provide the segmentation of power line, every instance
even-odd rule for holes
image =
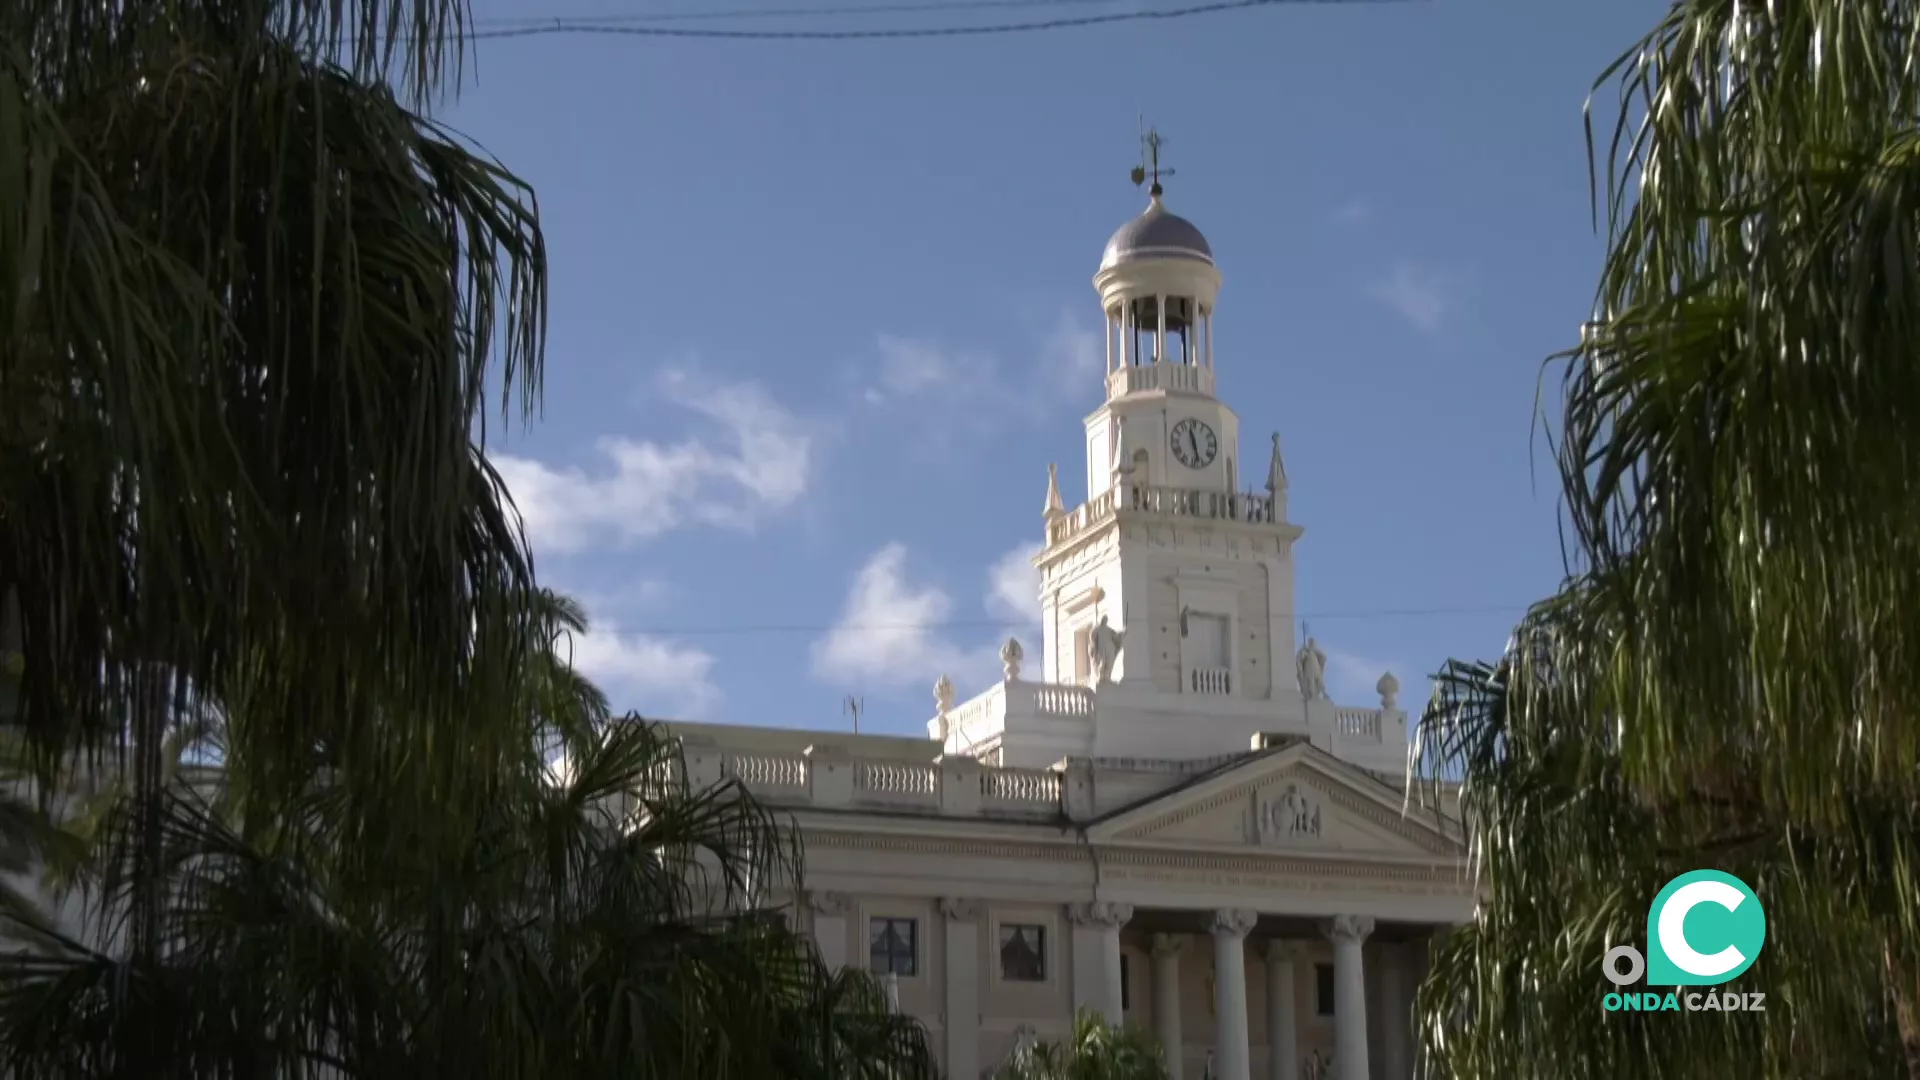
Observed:
[[[464,35],[469,40],[494,40],[559,35],[593,35],[722,40],[801,40],[836,41],[983,36],[1070,29],[1140,21],[1162,21],[1284,4],[1341,4],[1409,2],[1405,0],[1220,0],[1216,2],[1169,9],[1110,13],[998,24],[909,28],[822,30],[734,30],[621,24],[604,17],[562,17],[520,26],[476,26]],[[737,17],[776,18],[772,13],[742,12]]]
[[[695,11],[612,14],[607,15],[484,17],[473,20],[473,26],[484,28],[531,27],[555,22],[611,25],[760,19],[777,20],[851,16],[947,14],[983,10],[1024,9],[1111,4],[1117,0],[933,0],[920,3],[896,3],[818,7],[766,7]]]
[[[921,622],[884,623],[829,623],[741,624],[695,626],[617,627],[613,636],[637,635],[658,636],[719,636],[786,633],[816,633],[826,631],[868,633],[916,632],[971,629],[1005,629],[1020,619],[958,619]],[[1530,602],[1498,606],[1361,610],[1343,612],[1293,613],[1274,616],[1269,622],[1291,622],[1297,619],[1343,621],[1464,615],[1497,614],[1519,615],[1532,606]]]

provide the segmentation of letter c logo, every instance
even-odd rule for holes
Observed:
[[[1737,878],[1719,871],[1699,870],[1674,878],[1655,898],[1648,915],[1648,984],[1656,986],[1709,986],[1725,983],[1747,969],[1758,955],[1765,939],[1765,919],[1761,904],[1751,888]]]

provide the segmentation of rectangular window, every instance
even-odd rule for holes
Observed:
[[[1332,964],[1320,963],[1315,965],[1317,1015],[1321,1017],[1333,1017],[1335,1013],[1335,970]]]
[[[1043,982],[1046,976],[1045,927],[1035,924],[1002,924],[999,929],[999,957],[1001,977],[1004,981],[1023,982]]]
[[[1131,1011],[1130,990],[1130,973],[1129,958],[1127,954],[1123,953],[1120,958],[1120,990],[1121,1004],[1123,1012]]]
[[[1081,626],[1072,631],[1072,658],[1071,665],[1074,685],[1084,685],[1092,674],[1088,655],[1091,638],[1092,628],[1088,626]]]
[[[1231,666],[1228,620],[1221,615],[1188,614],[1188,632],[1191,642],[1189,654],[1196,666],[1223,669]]]
[[[913,918],[870,918],[870,970],[879,975],[893,974],[904,977],[914,976],[917,971],[917,922]]]

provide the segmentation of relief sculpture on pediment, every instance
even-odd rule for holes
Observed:
[[[1257,790],[1254,794],[1250,840],[1258,844],[1298,842],[1320,839],[1323,835],[1322,806],[1296,783],[1290,783],[1277,791],[1270,789]]]

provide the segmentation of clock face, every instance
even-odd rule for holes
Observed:
[[[1202,421],[1189,417],[1181,420],[1171,429],[1170,448],[1173,455],[1181,464],[1193,469],[1204,468],[1213,462],[1218,450],[1218,442],[1214,431]]]

